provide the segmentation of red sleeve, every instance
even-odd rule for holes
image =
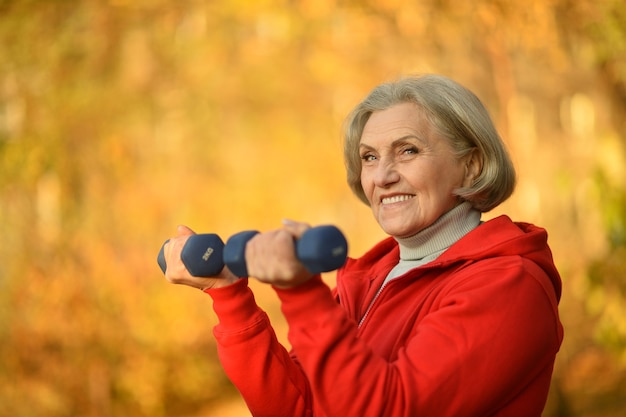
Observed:
[[[256,304],[253,293],[247,285],[247,278],[229,286],[204,291],[213,298],[213,307],[220,321],[214,329],[219,358],[226,373],[241,393],[253,416],[291,417],[310,416],[311,403],[307,381],[301,369],[277,339],[268,317]]]
[[[422,415],[453,416],[493,415],[499,410],[508,407],[506,415],[540,416],[545,400],[553,363],[562,335],[555,307],[554,294],[546,290],[547,276],[536,276],[520,261],[504,260],[468,268],[432,300],[430,311],[416,326],[400,350],[397,359],[391,362],[374,354],[365,341],[359,339],[357,325],[333,299],[330,289],[320,281],[314,279],[292,290],[276,290],[282,302],[282,309],[289,325],[289,340],[308,379],[316,402],[328,417],[393,415],[397,417]],[[511,410],[511,403],[515,403],[516,410]]]

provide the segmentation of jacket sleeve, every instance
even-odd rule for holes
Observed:
[[[282,309],[289,325],[289,339],[311,386],[316,401],[328,417],[359,416],[480,416],[493,415],[513,401],[523,405],[513,415],[540,415],[544,403],[553,363],[562,335],[556,311],[556,302],[545,277],[533,277],[520,261],[502,260],[485,267],[468,268],[462,275],[430,301],[429,313],[420,320],[399,350],[397,359],[390,361],[375,354],[365,341],[359,339],[357,325],[333,299],[330,289],[321,282],[312,280],[294,289],[277,291],[282,303]]]
[[[223,288],[205,290],[213,298],[213,307],[220,321],[214,329],[219,358],[226,373],[242,395],[253,416],[291,417],[310,416],[311,403],[308,383],[301,369],[277,339],[266,313],[259,308],[255,301],[254,296],[247,284],[247,279],[243,279],[234,284]]]

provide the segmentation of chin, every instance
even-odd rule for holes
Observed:
[[[420,232],[418,231],[413,231],[415,232],[401,233],[397,233],[391,234],[389,235],[397,239],[403,239],[411,237]]]
[[[395,238],[405,238],[410,237],[418,233],[419,231],[420,230],[415,230],[399,227],[388,227],[390,226],[384,227],[386,226],[381,225],[382,228],[385,233]]]

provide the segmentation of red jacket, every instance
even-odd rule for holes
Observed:
[[[214,330],[222,366],[242,394],[254,416],[339,416],[438,416],[540,416],[547,397],[555,357],[563,337],[557,306],[561,291],[560,277],[554,265],[545,230],[528,224],[514,223],[504,215],[479,226],[456,243],[434,261],[412,270],[392,281],[376,296],[386,275],[399,260],[399,249],[394,238],[385,239],[359,259],[350,259],[338,273],[336,290],[332,291],[317,277],[293,289],[277,290],[288,325],[292,356],[279,344],[266,314],[258,308],[245,280],[224,288],[206,291],[214,298],[214,308],[220,321]]]

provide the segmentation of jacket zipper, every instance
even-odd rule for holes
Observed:
[[[358,328],[360,328],[368,316],[374,304],[383,290],[388,284],[390,281],[385,283],[380,287],[370,303],[364,314],[360,320],[358,324]]]
[[[388,286],[388,284],[397,280],[403,276],[417,269],[430,269],[434,267],[439,267],[443,264],[439,263],[430,263],[432,264],[427,264],[419,266],[413,269],[408,271],[404,274],[388,281],[383,283],[376,293],[358,324],[357,328],[361,328],[367,318],[373,307],[375,303],[384,289]]]

